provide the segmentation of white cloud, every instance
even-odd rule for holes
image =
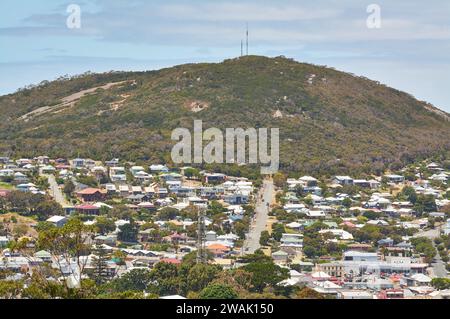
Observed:
[[[158,13],[161,17],[172,18],[176,18],[185,20],[204,21],[247,21],[251,22],[258,21],[287,21],[310,20],[330,18],[337,17],[341,11],[340,9],[315,8],[311,8],[301,5],[266,5],[259,3],[205,3],[197,5],[176,4],[172,5],[164,5],[159,8]]]

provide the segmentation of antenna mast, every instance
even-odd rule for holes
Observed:
[[[197,264],[205,264],[207,263],[207,259],[205,243],[205,219],[204,215],[203,208],[199,208],[198,213],[198,229],[197,231],[198,235],[197,242],[197,261],[196,259]]]
[[[249,51],[249,33],[248,22],[246,25],[246,54],[248,57]]]

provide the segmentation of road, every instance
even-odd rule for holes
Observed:
[[[448,277],[444,262],[442,261],[441,257],[437,251],[435,258],[431,264],[432,268],[432,277],[435,277],[444,278]],[[434,242],[434,239],[440,236],[440,228],[436,226],[436,229],[433,229],[425,231],[421,231],[413,236],[416,237],[425,237],[431,239],[433,243],[433,245],[436,249],[436,246]]]
[[[272,204],[273,199],[274,195],[274,186],[272,180],[266,179],[268,180],[264,180],[262,188],[258,194],[255,209],[255,214],[253,222],[250,226],[250,230],[247,236],[243,246],[243,254],[252,254],[261,247],[259,242],[261,233],[262,231],[266,230],[266,226],[268,219],[269,209],[269,205]]]
[[[41,176],[47,177],[50,186],[49,189],[49,193],[53,198],[56,202],[57,202],[62,206],[67,206],[68,204],[64,195],[58,185],[54,176],[55,175],[43,175]]]

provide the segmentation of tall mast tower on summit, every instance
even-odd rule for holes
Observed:
[[[246,54],[248,57],[249,51],[249,30],[248,23],[247,21],[246,28]]]

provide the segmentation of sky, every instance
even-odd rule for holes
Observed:
[[[87,71],[102,72],[113,70],[152,70],[184,63],[217,62],[240,55],[240,42],[245,39],[246,23],[249,25],[249,53],[253,55],[276,56],[284,55],[298,61],[333,67],[340,70],[364,76],[409,93],[450,113],[450,1],[446,0],[271,0],[71,0],[0,0],[0,95],[11,93],[27,85],[55,79],[60,76],[80,74]],[[375,3],[380,10],[380,28],[369,28],[366,20],[372,21],[374,12],[367,7]],[[80,10],[79,20],[68,7],[75,4]],[[67,19],[71,22],[80,22],[80,28],[68,28]]]

